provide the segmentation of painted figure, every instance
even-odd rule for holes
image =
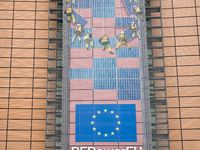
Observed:
[[[81,25],[82,24],[77,24],[77,25],[74,32],[74,36],[71,44],[73,44],[77,35],[78,35],[79,41],[80,44],[81,42],[81,37],[84,31],[84,30]]]
[[[76,0],[73,0],[72,3],[74,6],[75,1]],[[67,0],[66,4],[70,2],[70,0]]]
[[[136,21],[139,14],[141,18],[143,21],[142,13],[141,9],[139,7],[135,6],[134,7],[135,15],[136,19]]]
[[[128,39],[126,35],[125,36],[124,31],[122,31],[120,35],[118,37],[120,40],[119,44],[117,46],[116,51],[120,46],[121,44],[125,44],[129,49],[130,50],[132,49],[130,47],[127,43],[127,39]]]
[[[84,40],[85,44],[86,42],[86,49],[89,50],[89,41],[91,44],[92,49],[93,47],[93,45],[92,34],[93,33],[89,32],[85,35]]]
[[[100,39],[99,38],[99,42],[103,47],[103,51],[105,51],[106,47],[107,46],[109,50],[109,53],[114,54],[111,50],[111,48],[109,44],[110,44],[110,42],[107,36],[106,35],[102,35]]]
[[[141,39],[140,35],[138,31],[138,26],[134,23],[136,22],[132,22],[130,27],[129,28],[130,32],[133,34],[132,37],[134,40],[135,34],[137,34],[139,39]]]
[[[132,0],[130,0],[129,6],[130,4],[131,6]],[[137,0],[135,0],[135,3],[137,3]]]
[[[71,7],[67,7],[67,8],[65,12],[68,18],[67,22],[71,22],[71,16],[72,18],[74,23],[76,24],[76,21],[72,11]]]

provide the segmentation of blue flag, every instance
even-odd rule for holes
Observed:
[[[137,142],[136,116],[135,104],[85,104],[81,105],[76,105],[76,142]]]

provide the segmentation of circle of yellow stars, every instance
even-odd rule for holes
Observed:
[[[99,109],[97,112],[97,114],[101,114],[102,113]],[[109,111],[106,109],[105,109],[102,111],[106,113]],[[103,133],[104,137],[108,137],[108,135],[106,132],[104,135]],[[114,135],[115,133],[113,131],[109,134],[111,135]],[[101,132],[97,132],[98,135],[102,135],[103,134]],[[112,110],[109,112],[112,114],[114,114],[114,111]],[[116,127],[115,130],[118,131],[119,131],[119,127]],[[95,127],[91,128],[94,130],[92,131],[96,131],[96,128]],[[96,117],[96,115],[94,115],[91,117],[95,119]],[[119,118],[119,115],[115,115],[115,118]],[[95,122],[93,121],[91,123],[93,126]],[[119,122],[118,120],[117,124],[121,124],[120,120]]]

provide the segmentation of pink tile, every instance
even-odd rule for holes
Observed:
[[[132,100],[134,101],[130,100],[126,100],[124,101],[118,101],[118,104],[135,104],[136,106],[136,111],[142,112],[141,111],[141,101],[136,101]]]
[[[93,68],[93,59],[91,58],[87,59],[70,59],[70,68]]]
[[[101,145],[101,146],[104,146],[104,145],[106,146],[106,145],[112,145],[115,146],[116,145],[116,146],[118,145],[118,142],[94,142],[94,145]],[[96,146],[95,146],[96,147]],[[98,147],[98,146],[97,146]],[[99,147],[100,148],[100,147]]]
[[[75,135],[69,135],[69,145],[72,146],[83,146],[81,145],[85,146],[83,145],[88,146],[93,146],[93,142],[75,142]]]
[[[115,7],[125,7],[123,0],[115,0]]]
[[[115,27],[115,18],[103,18],[105,19],[101,18],[93,18],[93,27]],[[103,24],[104,21],[104,26]]]
[[[94,101],[94,104],[117,104],[117,101]]]
[[[79,14],[84,18],[88,17],[92,17],[92,8],[83,8],[79,9],[75,8],[77,9],[72,9],[75,11]]]
[[[115,37],[115,28],[104,28],[104,31],[106,32],[104,32],[107,37]],[[93,37],[101,37],[103,34],[103,28],[93,28]]]
[[[136,122],[142,122],[142,112],[136,112]]]
[[[143,132],[143,124],[141,123],[137,123],[137,134],[142,134]]]
[[[92,57],[92,51],[91,47],[88,51],[86,48],[71,48],[70,51],[70,58],[87,58],[85,57],[89,58],[87,57]]]
[[[108,150],[107,149],[113,150],[111,149],[118,149],[118,146],[113,146],[115,145],[111,146],[108,146],[109,145],[111,145],[109,144],[114,142],[103,142],[107,144],[108,145],[106,146],[102,146],[99,144],[98,143],[100,142],[94,142],[97,144],[93,146],[97,149],[96,150],[100,149],[104,150],[104,149]],[[97,146],[96,147],[96,145],[97,145]]]
[[[123,8],[115,8],[115,17],[130,17],[125,7]],[[133,17],[135,17],[135,15],[130,15]]]
[[[143,135],[141,135],[137,134],[137,142],[119,142],[119,145],[122,145],[120,146],[125,145],[133,145],[131,146],[139,145],[143,145]]]
[[[84,18],[89,22],[83,27],[92,27],[92,18]],[[72,22],[71,21],[70,26],[71,28],[75,28],[77,26]]]
[[[70,129],[69,134],[75,134],[75,125],[76,127],[75,123],[70,123],[69,125]]]
[[[70,90],[70,100],[93,100],[93,90]]]
[[[117,68],[139,68],[140,67],[139,62],[139,58],[117,58]]]
[[[75,111],[76,105],[77,104],[93,104],[93,101],[70,101],[70,111],[74,111]],[[71,113],[72,112],[70,112],[70,113]]]
[[[94,90],[94,100],[117,100],[117,90]]]
[[[93,79],[71,79],[70,82],[70,89],[93,89]]]
[[[75,112],[70,112],[70,119],[69,117],[70,123],[75,123]]]
[[[111,50],[114,54],[111,55],[111,54],[104,51],[103,52],[103,48],[94,48],[94,58],[115,58],[116,57],[116,53],[115,48],[111,48]]]

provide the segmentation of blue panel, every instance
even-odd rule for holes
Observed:
[[[86,46],[86,44],[82,41],[84,41],[84,37],[81,38],[81,43],[79,43],[79,41],[78,36],[77,36],[73,44],[71,44],[71,48],[85,48]],[[72,39],[74,38],[70,38],[70,42],[72,42]]]
[[[131,15],[135,12],[134,11],[133,7],[136,5],[135,0],[132,0],[131,6],[130,4],[129,6],[130,0],[123,0],[124,3],[127,10],[130,16]]]
[[[92,79],[93,78],[92,69],[93,68],[73,68],[75,69],[70,69],[70,79]]]
[[[132,21],[133,23],[133,21],[136,22],[135,16],[134,18],[132,17],[118,17],[116,18],[115,19],[116,27],[130,27]],[[138,26],[138,23],[135,24]]]
[[[140,79],[118,79],[117,82],[117,89],[120,89],[118,90],[123,89],[140,89]]]
[[[93,68],[116,68],[116,58],[93,58]]]
[[[140,78],[140,69],[138,68],[117,68],[117,77],[120,78]]]
[[[111,7],[112,8],[94,8],[92,9],[93,15],[92,13],[93,17],[94,18],[114,18],[115,16],[115,8]]]
[[[93,0],[93,6],[92,4],[93,8],[100,7],[106,7],[104,8],[111,7],[115,7],[115,1],[113,0]]]
[[[81,16],[76,12],[73,10],[73,12],[75,19],[77,23],[77,24],[81,24],[82,28],[83,27],[89,22]]]
[[[100,36],[99,38],[93,38],[94,46],[96,48],[102,48],[103,51],[102,45],[99,43]],[[116,46],[116,39],[114,37],[110,38],[108,36],[108,38],[110,42],[110,46],[113,48],[117,47]],[[103,33],[102,34],[103,36]],[[108,49],[108,48],[107,47],[107,49]]]
[[[116,91],[118,92],[118,100],[141,100],[141,91],[139,90],[120,90]]]
[[[117,49],[119,50],[116,51],[116,53],[117,58],[126,58],[139,57],[139,48],[137,47],[132,48],[134,47],[132,47],[130,51],[129,49],[125,47],[121,47]]]
[[[132,37],[133,34],[129,31],[131,30],[127,29],[124,31],[125,36],[126,34],[128,39],[126,40],[128,41],[133,38]],[[119,42],[120,40],[118,38],[119,34],[116,36],[116,38]]]
[[[94,78],[116,78],[116,69],[94,69]]]
[[[94,79],[93,83],[94,81],[94,86],[93,84],[94,88],[95,89],[116,89],[116,79]]]
[[[84,105],[76,105],[76,138],[76,142],[137,142],[137,137],[136,116],[136,111],[135,104],[86,104]]]
[[[89,31],[92,32],[93,30],[92,29],[94,28],[83,28],[84,30],[84,32],[82,36],[83,38]],[[70,37],[73,37],[74,36],[74,32],[75,28],[70,28]]]
[[[75,0],[75,2],[74,7],[71,3],[71,8],[91,8],[92,6],[92,1],[90,0]],[[73,0],[71,0],[71,1],[72,1]]]

